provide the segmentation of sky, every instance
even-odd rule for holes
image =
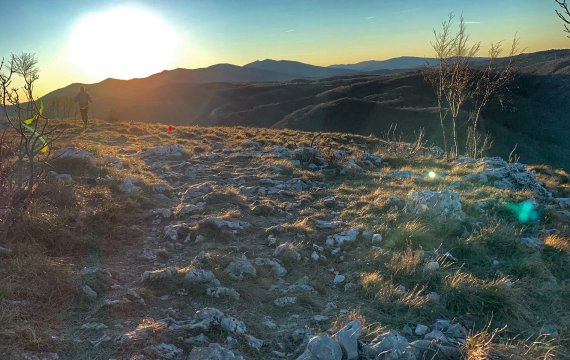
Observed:
[[[415,56],[428,57],[434,55],[429,42],[433,39],[432,30],[440,25],[450,12],[464,16],[471,38],[483,44],[481,56],[485,55],[486,46],[490,41],[509,40],[517,33],[526,52],[570,47],[570,41],[562,31],[562,25],[554,12],[557,4],[549,0],[293,0],[282,1],[262,0],[190,0],[120,1],[98,0],[81,1],[45,0],[0,1],[0,15],[2,27],[0,38],[0,57],[9,57],[11,53],[29,52],[36,54],[41,72],[35,91],[38,96],[75,82],[94,83],[109,77],[120,78],[145,77],[165,69],[204,67],[218,63],[244,64],[268,58],[294,60],[322,66],[371,60],[379,60],[400,56]]]

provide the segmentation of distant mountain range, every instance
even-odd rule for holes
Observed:
[[[315,131],[337,131],[382,134],[394,123],[406,135],[410,135],[421,126],[425,128],[431,141],[438,144],[439,133],[434,94],[418,69],[435,59],[406,57],[382,61],[323,67],[292,61],[262,60],[242,66],[221,64],[199,69],[177,69],[161,72],[145,78],[126,80],[108,79],[95,84],[72,84],[43,96],[47,116],[57,117],[54,105],[57,101],[75,96],[80,85],[84,85],[94,101],[90,109],[92,116],[112,120],[129,120],[178,124],[221,125],[239,125],[261,127],[284,127]],[[522,161],[542,162],[570,169],[570,50],[552,50],[536,53],[519,55],[514,60],[520,72],[508,111],[501,111],[499,104],[492,105],[484,114],[485,127],[496,137],[495,154],[506,156],[517,142]]]
[[[353,64],[338,64],[329,66],[329,68],[351,70],[361,72],[367,72],[379,70],[395,70],[410,69],[434,65],[438,63],[438,60],[434,58],[428,58],[404,56],[381,61],[373,60],[365,61]]]
[[[355,71],[351,69],[334,68],[330,67],[324,67],[306,64],[301,62],[284,60],[275,60],[267,59],[262,61],[257,61],[244,65],[243,68],[250,69],[259,69],[281,73],[287,73],[299,78],[329,77],[345,75],[354,73]]]

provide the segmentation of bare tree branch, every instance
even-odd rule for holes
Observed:
[[[555,0],[555,1],[559,6],[562,10],[555,10],[555,11],[558,16],[563,22],[564,28],[564,32],[570,34],[570,10],[567,3],[566,4],[566,0]],[[567,36],[570,38],[570,35]]]

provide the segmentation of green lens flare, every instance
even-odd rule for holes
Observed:
[[[538,211],[536,210],[534,205],[531,201],[527,200],[520,203],[511,203],[507,204],[507,208],[513,212],[517,218],[519,222],[524,223],[538,221],[539,217]]]

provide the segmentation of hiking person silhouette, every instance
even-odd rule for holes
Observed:
[[[91,101],[92,103],[92,100],[88,93],[85,90],[83,86],[81,86],[79,92],[76,96],[74,101],[78,103],[81,114],[82,119],[84,124],[84,128],[88,127],[87,126],[88,118],[88,106]]]

